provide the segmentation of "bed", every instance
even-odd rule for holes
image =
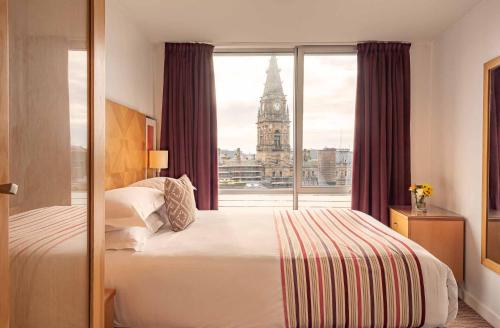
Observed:
[[[89,314],[88,302],[89,298],[89,281],[88,276],[89,270],[87,252],[87,208],[83,206],[53,206],[33,210],[14,215],[9,218],[9,248],[11,279],[11,317],[11,327],[28,328],[49,327],[53,328],[82,327],[87,327]]]
[[[430,327],[443,326],[455,317],[457,312],[457,285],[450,269],[420,246],[391,230],[366,214],[351,210],[315,209],[296,211],[248,208],[228,209],[217,211],[200,211],[198,219],[185,231],[175,233],[164,229],[149,239],[143,252],[135,252],[126,250],[106,251],[106,287],[116,288],[115,311],[115,326],[120,327],[332,327],[384,326],[391,327]]]
[[[457,312],[457,285],[450,269],[420,246],[398,234],[366,214],[350,210],[314,209],[297,211],[277,210],[266,208],[225,208],[218,211],[199,211],[198,219],[182,232],[173,232],[166,227],[149,238],[142,252],[127,250],[106,250],[105,284],[107,288],[116,288],[115,305],[115,327],[138,328],[179,327],[361,327],[429,327],[442,326],[454,318]],[[106,124],[106,190],[121,188],[146,178],[144,115],[122,105],[107,101]]]

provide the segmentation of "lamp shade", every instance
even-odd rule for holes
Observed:
[[[149,168],[155,169],[159,169],[168,168],[168,151],[162,150],[151,150],[153,151],[149,151]]]

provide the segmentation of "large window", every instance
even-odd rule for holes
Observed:
[[[217,93],[219,160],[219,207],[234,206],[304,207],[349,207],[351,197],[353,132],[354,128],[354,107],[356,84],[356,55],[351,51],[339,53],[337,48],[326,48],[316,49],[301,48],[287,52],[271,53],[216,53],[214,60]]]

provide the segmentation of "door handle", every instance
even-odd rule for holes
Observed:
[[[9,184],[4,184],[0,185],[0,194],[3,194],[16,195],[18,190],[18,185],[13,183],[7,183]]]

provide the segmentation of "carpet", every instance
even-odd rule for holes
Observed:
[[[463,302],[464,301],[459,300],[459,309],[458,314],[456,319],[447,326],[453,328],[491,328],[493,327],[471,308]]]

